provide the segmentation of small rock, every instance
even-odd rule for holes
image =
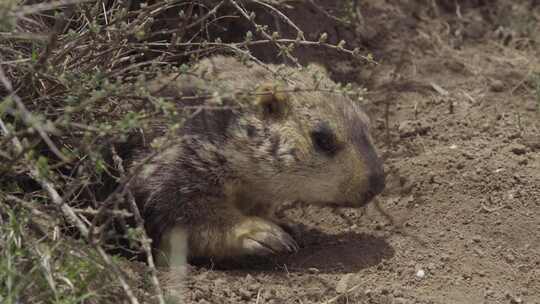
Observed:
[[[310,267],[309,269],[308,267],[308,272],[313,273],[319,273],[320,271],[319,269],[314,267]]]
[[[423,279],[425,276],[425,271],[423,269],[419,269],[419,271],[418,269],[415,275],[418,279]]]
[[[474,241],[472,242],[479,243],[480,243],[482,239],[481,238],[479,235],[474,235],[476,236],[473,236],[472,240]]]
[[[525,109],[528,111],[532,112],[536,111],[540,111],[540,104],[536,101],[531,101],[525,104]]]
[[[527,150],[526,146],[525,146],[521,144],[512,144],[511,146],[510,144],[509,150],[513,153],[517,155],[521,155],[526,154]]]
[[[240,288],[238,291],[238,292],[243,300],[248,300],[252,299],[253,295],[253,293],[243,288]]]
[[[247,285],[247,289],[251,291],[257,291],[261,288],[261,284],[257,282],[252,282],[254,283],[248,283]]]
[[[490,90],[494,92],[500,92],[504,91],[505,87],[503,82],[499,80],[495,79],[496,80],[492,80],[490,87]]]
[[[352,276],[353,275],[349,273],[349,274],[344,275],[338,282],[336,286],[336,292],[342,294],[342,293],[346,293],[349,287],[349,283]]]
[[[515,258],[513,254],[512,253],[508,253],[504,255],[504,257],[507,263],[511,264],[515,262]]]
[[[472,154],[466,151],[462,152],[463,157],[465,157],[465,158],[470,160],[475,159],[475,156]]]
[[[400,123],[398,129],[399,134],[401,138],[412,137],[410,136],[421,135],[425,135],[430,129],[430,127],[419,121],[417,121],[405,120]]]
[[[520,157],[522,158],[518,159],[518,165],[527,165],[528,163],[528,159],[524,157]]]

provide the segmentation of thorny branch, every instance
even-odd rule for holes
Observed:
[[[126,194],[131,209],[135,218],[137,225],[140,230],[142,234],[141,243],[146,255],[148,266],[150,267],[151,275],[151,280],[157,293],[158,300],[160,304],[165,304],[164,295],[157,276],[157,271],[152,253],[151,240],[146,233],[144,225],[144,221],[141,215],[132,192],[128,189]],[[113,147],[113,160],[116,166],[119,171],[122,178],[125,178],[125,171],[122,163],[123,161],[118,155],[115,149]]]
[[[71,207],[67,204],[64,201],[53,185],[45,178],[41,176],[37,167],[28,165],[29,174],[34,180],[38,182],[43,189],[48,193],[49,197],[54,204],[59,207],[63,214],[71,223],[75,225],[84,238],[88,239],[90,237],[88,227],[79,217]],[[96,249],[106,264],[111,267],[129,299],[132,304],[138,304],[139,302],[130,287],[126,281],[125,276],[115,263],[113,263],[111,259],[100,244],[94,244]],[[13,100],[18,104],[18,108],[23,117],[32,117],[31,113],[26,109],[20,99],[14,91],[11,83],[5,76],[4,69],[0,65],[0,81],[10,94]],[[22,144],[18,137],[13,136],[12,141],[17,151],[20,152],[24,149]],[[9,136],[10,132],[3,120],[0,117],[0,129],[5,136]],[[34,126],[38,130],[39,126]]]
[[[285,48],[285,47],[274,41],[278,37],[274,37],[274,38],[265,31],[264,28],[257,24],[254,20],[254,13],[253,15],[249,15],[235,0],[229,0],[230,3],[239,11],[241,15],[245,18],[257,29],[258,29],[262,36],[269,41],[272,41],[280,51],[281,51],[293,62],[298,66],[300,66],[297,59],[292,56]]]
[[[52,141],[47,133],[41,124],[36,122],[33,116],[26,108],[24,104],[18,95],[14,93],[13,87],[11,83],[7,78],[5,73],[2,67],[0,65],[0,81],[7,91],[11,93],[11,98],[15,103],[23,121],[30,127],[34,128],[42,138],[47,145],[56,156],[60,159],[65,162],[70,162],[56,146]],[[19,145],[20,149],[21,151],[23,147]],[[5,134],[8,135],[7,131]]]

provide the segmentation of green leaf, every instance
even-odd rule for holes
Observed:
[[[36,166],[38,171],[39,176],[46,179],[50,176],[50,169],[47,157],[40,155],[37,160],[36,162]]]

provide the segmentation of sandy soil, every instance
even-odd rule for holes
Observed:
[[[531,46],[516,24],[496,18],[503,9],[510,15],[528,9],[528,4],[482,6],[482,1],[462,1],[458,11],[451,1],[435,10],[432,6],[391,5],[384,1],[366,1],[362,6],[366,23],[371,25],[355,42],[369,48],[380,62],[378,66],[353,66],[346,61],[332,62],[333,71],[366,86],[370,93],[366,106],[373,118],[374,134],[388,174],[386,191],[380,198],[381,205],[403,226],[396,228],[372,206],[364,210],[333,210],[306,206],[287,210],[286,215],[303,228],[299,241],[302,247],[297,254],[265,261],[247,261],[232,265],[197,265],[189,269],[185,299],[187,303],[504,303],[540,303],[540,101],[533,91],[532,73],[540,71],[538,46]]]

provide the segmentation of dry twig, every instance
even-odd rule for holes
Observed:
[[[164,295],[157,276],[157,271],[152,253],[151,240],[146,233],[144,225],[144,221],[141,215],[132,193],[129,189],[126,191],[128,201],[132,212],[135,217],[136,222],[138,227],[142,233],[141,242],[144,251],[146,255],[148,266],[150,267],[151,279],[152,283],[157,294],[158,300],[160,304],[165,304]],[[125,171],[123,165],[123,161],[118,155],[115,149],[113,147],[113,160],[116,166],[119,171],[122,178],[126,177],[125,176]]]
[[[38,168],[36,166],[28,165],[29,169],[29,174],[47,193],[54,204],[59,207],[63,214],[79,231],[88,240],[90,236],[89,229],[86,225],[69,205],[65,203],[63,199],[57,191],[52,183],[40,175]],[[125,276],[115,263],[113,263],[109,256],[100,244],[93,244],[105,263],[112,269],[129,299],[132,304],[138,304],[139,302],[130,287],[126,281]],[[31,113],[27,111],[19,97],[14,93],[12,84],[5,76],[4,69],[0,66],[0,80],[6,89],[7,88],[13,99],[19,104],[19,111],[21,111],[21,116],[26,117],[32,117]],[[22,144],[18,137],[14,136],[12,141],[17,151],[20,152],[24,149]],[[7,136],[11,133],[1,118],[0,119],[0,129],[5,136]],[[35,128],[39,131],[39,126]]]

